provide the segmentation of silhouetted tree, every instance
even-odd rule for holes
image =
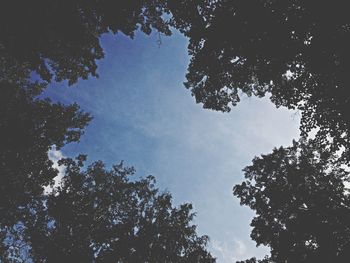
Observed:
[[[165,35],[170,35],[169,22],[166,17],[169,12],[164,1],[139,1],[93,1],[87,0],[57,1],[53,0],[32,2],[14,1],[1,2],[0,15],[0,84],[2,93],[0,115],[1,148],[0,153],[0,252],[2,261],[26,262],[31,259],[41,262],[48,260],[52,262],[65,260],[69,262],[101,261],[156,262],[215,262],[205,248],[207,237],[197,237],[194,226],[190,225],[193,215],[189,204],[176,208],[171,207],[170,194],[158,194],[152,183],[152,177],[133,184],[116,170],[102,171],[102,163],[96,163],[86,173],[80,172],[74,176],[82,160],[77,164],[66,159],[67,170],[63,188],[48,196],[43,193],[44,187],[52,184],[57,173],[48,157],[48,150],[54,145],[59,148],[70,142],[79,140],[85,126],[91,119],[89,115],[81,112],[76,104],[68,106],[37,98],[46,86],[46,82],[68,80],[69,85],[81,78],[86,79],[89,75],[96,76],[96,61],[104,56],[99,41],[100,36],[107,32],[117,33],[121,32],[132,38],[137,29],[149,35],[153,28]],[[88,189],[71,180],[77,179],[84,185],[90,182],[92,172],[101,172],[102,181],[98,189]],[[28,81],[34,71],[44,82],[39,84]],[[101,212],[101,216],[109,215],[109,219],[94,216]],[[126,221],[107,221],[112,218],[120,218]],[[85,207],[85,217],[79,213]],[[95,208],[95,201],[102,204]],[[128,242],[118,242],[117,238]],[[87,205],[81,207],[74,204]]]
[[[1,136],[0,143],[0,251],[0,259],[4,254],[4,239],[10,240],[9,233],[14,233],[19,224],[27,225],[29,218],[42,208],[42,198],[44,187],[52,183],[54,178],[57,174],[57,170],[52,167],[53,163],[48,159],[48,151],[54,145],[60,147],[70,142],[78,141],[84,128],[91,118],[88,114],[82,112],[76,104],[67,106],[57,103],[53,103],[46,99],[36,98],[44,86],[36,83],[32,84],[23,82],[21,86],[11,83],[0,81],[1,94],[0,101],[0,132]]]
[[[208,238],[204,236],[197,236],[195,226],[190,223],[195,215],[191,212],[192,206],[189,204],[184,204],[176,208],[171,205],[171,195],[167,193],[160,193],[155,186],[155,179],[150,176],[144,179],[130,181],[129,177],[135,170],[124,167],[122,163],[114,166],[111,170],[107,170],[102,162],[95,162],[83,171],[84,156],[79,156],[76,160],[65,159],[60,162],[66,166],[65,175],[62,180],[62,186],[50,195],[47,202],[49,227],[40,223],[41,231],[35,225],[31,231],[33,251],[32,255],[36,262],[160,262],[189,262],[216,262],[205,249]]]
[[[350,63],[350,52],[348,48],[350,41],[350,23],[345,1],[330,4],[329,2],[290,0],[283,1],[270,0],[234,1],[220,0],[133,0],[113,1],[77,0],[23,1],[5,0],[0,9],[0,73],[4,70],[2,61],[7,61],[5,69],[27,68],[38,73],[43,80],[49,81],[53,78],[58,81],[67,80],[71,85],[81,78],[85,79],[90,75],[96,76],[96,61],[104,56],[99,40],[101,35],[110,32],[115,33],[122,32],[131,38],[138,29],[148,34],[154,29],[163,34],[171,35],[170,27],[174,27],[190,38],[189,53],[192,57],[185,85],[191,90],[198,102],[202,102],[205,108],[227,111],[240,100],[239,92],[249,95],[263,96],[268,92],[272,94],[271,100],[277,105],[303,111],[301,130],[305,133],[316,127],[320,128],[317,137],[320,147],[331,147],[335,151],[345,146],[343,157],[345,161],[350,161],[350,141],[349,137],[350,119],[350,99],[348,70]]]
[[[343,183],[349,180],[349,172],[346,172],[336,160],[336,156],[324,149],[319,149],[312,143],[303,140],[299,142],[293,142],[293,147],[274,149],[272,153],[253,160],[253,164],[244,169],[246,181],[234,187],[234,193],[240,200],[242,205],[246,205],[255,211],[256,215],[250,224],[253,228],[251,235],[252,239],[256,241],[257,245],[268,245],[271,249],[271,255],[270,262],[302,263],[311,262],[325,262],[345,263],[349,261],[350,255],[350,196]]]
[[[78,141],[91,117],[82,111],[75,104],[67,106],[37,97],[45,86],[41,84],[27,82],[21,78],[10,82],[1,81],[0,132],[2,136],[0,142],[0,260],[7,262],[166,262],[216,262],[205,248],[209,238],[196,235],[196,227],[190,223],[194,216],[189,203],[173,208],[170,193],[158,193],[153,176],[137,181],[129,181],[128,176],[133,173],[133,169],[117,165],[108,171],[101,162],[96,162],[85,171],[81,171],[85,157],[81,156],[75,161],[71,159],[65,159],[60,162],[66,167],[61,187],[50,193],[44,193],[44,186],[53,185],[53,179],[58,173],[48,155],[48,151],[54,145],[59,148],[70,142]]]
[[[277,106],[284,106],[290,109],[298,109],[302,111],[301,126],[303,133],[317,127],[321,128],[316,138],[322,146],[327,145],[335,150],[344,146],[345,150],[343,157],[350,162],[350,141],[349,137],[350,121],[350,80],[349,76],[350,58],[350,18],[348,14],[345,1],[330,2],[313,0],[309,1],[291,0],[282,1],[270,0],[254,0],[250,1],[240,0],[196,1],[192,0],[188,5],[195,3],[199,13],[193,12],[193,17],[184,15],[189,11],[185,9],[174,18],[178,26],[190,39],[189,52],[191,59],[185,84],[192,92],[198,102],[203,103],[203,107],[223,111],[229,111],[231,105],[235,106],[240,100],[240,94],[263,96],[268,92],[272,94],[271,99]]]
[[[347,69],[350,63],[350,23],[345,1],[331,4],[314,0],[309,1],[243,0],[144,0],[120,1],[70,0],[31,1],[5,0],[0,5],[0,87],[2,92],[0,115],[0,241],[0,253],[4,260],[30,256],[38,261],[74,261],[183,262],[213,262],[212,257],[205,251],[206,237],[198,237],[193,226],[189,224],[193,216],[189,204],[173,209],[169,194],[158,194],[151,178],[133,182],[125,176],[133,171],[117,166],[108,172],[99,161],[82,172],[83,159],[63,161],[67,168],[62,187],[48,196],[43,195],[43,187],[51,183],[57,174],[46,154],[52,145],[60,147],[72,141],[78,141],[91,116],[80,111],[77,105],[66,106],[35,98],[46,85],[26,82],[33,70],[46,82],[67,80],[71,85],[81,78],[96,76],[96,61],[104,56],[99,40],[102,34],[121,32],[132,38],[137,29],[149,34],[154,29],[168,36],[172,25],[190,38],[189,51],[191,59],[185,85],[205,108],[228,111],[240,101],[239,92],[260,97],[271,92],[274,104],[302,111],[301,129],[305,134],[315,128],[319,130],[313,143],[294,143],[293,147],[276,149],[269,155],[254,159],[253,164],[245,169],[247,181],[234,187],[234,194],[258,213],[253,222],[252,238],[258,243],[271,246],[271,258],[259,262],[342,262],[349,257],[349,196],[344,193],[344,180],[348,178],[333,153],[342,148],[342,161],[350,162],[350,96]],[[257,262],[254,258],[245,262]]]
[[[96,61],[104,56],[99,38],[102,34],[110,32],[115,33],[123,33],[131,38],[138,29],[149,35],[154,27],[161,34],[169,35],[170,31],[164,16],[165,12],[164,0],[124,0],[120,1],[106,0],[99,1],[91,0],[68,0],[30,1],[6,0],[1,2],[0,13],[0,58],[4,58],[19,66],[24,66],[38,73],[43,80],[49,81],[54,77],[56,81],[68,80],[71,85],[81,78],[86,79],[89,75],[96,76]]]

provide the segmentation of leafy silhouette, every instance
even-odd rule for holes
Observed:
[[[198,102],[203,103],[203,107],[227,112],[240,101],[240,94],[262,97],[267,93],[271,93],[271,100],[278,106],[284,106],[290,109],[302,110],[301,128],[303,133],[308,133],[314,128],[320,129],[316,137],[321,147],[331,147],[335,151],[345,147],[343,158],[350,162],[350,141],[349,137],[350,121],[350,99],[348,70],[350,63],[350,22],[345,2],[330,3],[313,0],[309,1],[289,0],[285,1],[265,0],[246,1],[242,0],[218,0],[209,5],[206,1],[197,1],[199,15],[185,19],[180,15],[178,26],[190,38],[189,51],[191,59],[185,84],[192,92]]]
[[[264,96],[267,92],[272,94],[271,99],[276,105],[302,110],[301,128],[303,133],[307,133],[315,127],[320,129],[316,137],[321,147],[330,147],[335,151],[344,148],[343,161],[350,161],[350,141],[349,137],[350,117],[350,93],[348,89],[350,82],[347,74],[350,63],[350,30],[346,2],[340,2],[331,6],[328,2],[291,0],[284,1],[268,0],[254,0],[249,2],[242,0],[188,0],[184,1],[164,0],[101,1],[81,0],[61,1],[57,0],[29,2],[5,0],[0,9],[0,72],[11,69],[16,70],[26,68],[39,74],[43,80],[50,82],[53,78],[57,81],[68,80],[68,84],[73,84],[80,78],[86,79],[89,75],[96,76],[97,60],[104,56],[100,42],[101,34],[122,32],[131,38],[138,29],[150,35],[152,28],[165,35],[171,35],[171,26],[177,29],[190,39],[189,52],[191,58],[185,85],[191,90],[197,101],[203,103],[204,107],[224,111],[230,111],[230,104],[235,105],[240,101],[240,92],[249,95]],[[7,61],[5,68],[2,61]]]
[[[118,1],[106,0],[102,1],[84,0],[73,0],[29,1],[7,0],[1,2],[0,15],[0,58],[7,60],[18,67],[25,67],[37,73],[44,81],[49,81],[53,78],[57,81],[68,80],[69,84],[73,84],[80,78],[86,79],[89,75],[96,76],[96,60],[101,59],[104,55],[99,39],[102,34],[111,32],[115,34],[120,32],[132,38],[135,31],[139,29],[149,35],[154,27],[161,34],[169,35],[170,31],[166,21],[162,16],[165,12],[165,6],[164,1],[144,0],[128,0]]]
[[[241,94],[261,97],[269,93],[275,105],[302,111],[301,130],[304,136],[317,127],[316,140],[295,142],[292,147],[275,149],[272,154],[253,159],[253,164],[245,168],[246,181],[234,187],[234,194],[258,214],[252,221],[252,238],[258,243],[271,247],[271,257],[261,260],[249,259],[240,263],[285,262],[289,263],[324,262],[345,263],[350,256],[350,196],[344,188],[344,181],[349,180],[348,174],[340,165],[350,163],[350,99],[348,70],[350,63],[350,23],[345,1],[331,5],[327,2],[291,0],[284,1],[268,0],[141,0],[117,1],[72,0],[30,1],[6,0],[1,2],[0,15],[0,135],[0,260],[7,262],[111,262],[215,262],[205,248],[208,238],[197,236],[195,226],[190,225],[194,215],[189,204],[173,208],[170,193],[160,193],[154,185],[154,177],[133,181],[128,177],[134,170],[118,165],[107,171],[102,162],[96,162],[83,171],[85,156],[60,161],[66,168],[61,187],[48,194],[44,194],[44,187],[53,184],[53,180],[58,174],[47,154],[52,146],[62,147],[68,143],[78,141],[91,117],[74,104],[68,106],[37,97],[49,82],[67,80],[69,85],[97,74],[97,61],[105,56],[99,38],[106,33],[122,33],[132,38],[137,29],[149,35],[154,29],[160,34],[170,35],[172,26],[189,38],[189,52],[191,59],[185,85],[205,108],[228,111],[240,101]],[[32,73],[36,73],[42,83],[34,82]],[[334,154],[341,149],[341,158]]]
[[[155,186],[155,179],[150,176],[143,179],[130,181],[129,176],[134,173],[134,169],[124,167],[122,163],[114,166],[111,170],[107,170],[102,162],[95,162],[83,171],[85,156],[79,156],[76,160],[64,159],[60,161],[66,168],[61,187],[56,190],[48,197],[47,204],[48,213],[47,218],[49,224],[40,224],[29,231],[30,232],[33,256],[36,262],[160,262],[216,262],[205,249],[208,238],[204,236],[197,236],[195,226],[190,224],[195,214],[191,213],[192,205],[184,204],[176,208],[172,207],[170,193],[160,193]]]
[[[271,262],[301,263],[305,262],[336,262],[343,263],[348,262],[350,255],[350,196],[343,183],[349,180],[349,173],[344,170],[337,160],[335,155],[324,149],[320,149],[312,142],[302,141],[293,143],[293,147],[274,149],[272,153],[253,160],[253,164],[244,169],[246,181],[234,187],[234,193],[240,200],[242,205],[246,205],[255,211],[256,215],[250,224],[253,228],[251,235],[252,239],[256,241],[257,245],[268,245],[271,249]]]
[[[65,166],[65,175],[59,188],[54,189],[51,193],[43,190],[48,186],[53,187],[54,179],[59,173],[48,156],[48,152],[54,144],[58,149],[69,143],[79,141],[86,125],[91,119],[90,115],[81,111],[77,105],[65,105],[52,102],[39,96],[46,85],[30,82],[21,77],[16,78],[14,74],[11,82],[1,81],[0,86],[2,93],[0,100],[0,132],[2,136],[0,142],[0,261],[5,262],[189,262],[216,262],[205,248],[209,237],[196,235],[196,226],[190,223],[194,216],[190,203],[173,208],[170,193],[159,193],[153,177],[132,181],[128,177],[135,171],[117,164],[110,170],[106,170],[102,162],[96,162],[83,171],[84,156],[79,156],[76,160],[64,159],[59,162]]]
[[[68,143],[78,141],[83,132],[84,128],[91,118],[88,114],[81,111],[76,104],[66,106],[59,103],[53,103],[46,99],[40,99],[36,97],[43,87],[39,84],[29,84],[23,86],[1,81],[0,86],[1,91],[0,104],[0,132],[1,136],[0,143],[0,237],[0,250],[5,248],[3,242],[7,237],[9,232],[13,232],[16,224],[20,221],[24,223],[33,215],[33,211],[39,211],[42,206],[41,198],[45,187],[53,183],[53,179],[57,174],[57,170],[52,167],[53,163],[48,159],[48,150],[55,144],[58,148]],[[5,253],[1,251],[1,256]]]

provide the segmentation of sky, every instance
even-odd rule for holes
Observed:
[[[240,206],[238,199],[233,196],[232,187],[244,180],[242,168],[250,164],[254,156],[270,153],[274,147],[291,145],[292,140],[299,137],[300,114],[283,108],[278,109],[266,98],[262,99],[243,97],[241,102],[229,113],[225,113],[204,109],[196,103],[190,92],[183,85],[189,60],[187,52],[187,39],[176,33],[171,37],[162,37],[161,46],[157,44],[158,34],[147,36],[138,32],[133,40],[121,35],[104,35],[101,40],[105,53],[105,58],[97,63],[99,78],[79,81],[76,85],[69,87],[64,83],[54,84],[47,90],[45,95],[56,101],[68,104],[76,101],[83,110],[91,113],[94,118],[89,125],[79,143],[67,145],[58,153],[51,153],[53,159],[62,156],[73,157],[80,153],[87,154],[89,163],[100,159],[110,166],[123,160],[125,165],[136,167],[136,178],[151,175],[156,177],[158,187],[162,190],[170,191],[175,205],[187,202],[191,202],[197,215],[194,223],[198,225],[198,233],[210,236],[209,250],[217,259],[217,263],[230,263],[254,257],[261,258],[268,253],[268,249],[263,247],[256,248],[255,244],[250,238],[250,222],[254,214],[249,208]]]

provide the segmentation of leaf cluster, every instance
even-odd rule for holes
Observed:
[[[339,163],[335,155],[324,149],[320,149],[311,142],[303,141],[293,143],[292,147],[274,149],[272,153],[255,158],[252,165],[248,166],[243,170],[246,180],[242,183],[234,187],[234,195],[240,199],[242,205],[248,206],[257,213],[251,223],[252,229],[251,238],[256,241],[257,245],[265,245],[271,247],[271,262],[335,262],[344,263],[348,261],[350,248],[350,196],[345,186],[345,182],[349,182],[349,173]]]
[[[251,1],[237,0],[232,1],[218,0],[209,4],[205,1],[196,2],[202,17],[200,21],[195,16],[186,20],[185,34],[190,38],[189,51],[191,59],[185,84],[195,97],[198,103],[203,103],[204,108],[230,112],[231,106],[237,105],[243,95],[263,97],[268,93],[277,107],[281,106],[302,111],[301,129],[304,134],[315,128],[319,129],[316,137],[321,147],[330,147],[336,151],[344,147],[343,160],[349,161],[350,98],[348,70],[350,63],[350,36],[349,17],[346,11],[346,2],[331,3],[324,1],[295,1],[255,0]]]
[[[104,54],[100,41],[101,35],[111,32],[115,34],[120,32],[132,38],[135,31],[140,30],[149,35],[154,28],[162,34],[169,35],[170,31],[167,21],[162,15],[166,13],[164,0],[124,0],[120,1],[104,0],[100,1],[92,0],[50,0],[30,1],[6,0],[1,2],[0,15],[0,58],[10,58],[13,65],[21,66],[35,72],[44,80],[49,82],[53,79],[57,81],[67,80],[70,85],[76,83],[80,78],[86,79],[90,76],[97,76],[97,67],[96,60],[103,58]]]
[[[68,159],[61,160],[61,164],[65,165],[65,174],[62,180],[62,185],[49,196],[47,201],[49,226],[41,225],[41,232],[35,226],[31,233],[32,256],[38,261],[43,262],[141,262],[214,262],[214,258],[204,249],[209,238],[205,236],[197,236],[195,226],[190,223],[194,216],[191,204],[184,204],[178,207],[172,207],[170,193],[160,193],[155,186],[155,179],[151,176],[143,179],[130,181],[129,176],[134,172],[133,168],[124,167],[122,163],[108,170],[101,161],[95,162],[83,170],[85,156],[79,156],[76,160]]]

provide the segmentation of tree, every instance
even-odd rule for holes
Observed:
[[[61,187],[50,193],[44,192],[44,186],[53,186],[53,180],[58,174],[48,156],[48,152],[54,144],[58,149],[69,143],[79,141],[86,125],[91,119],[90,115],[81,111],[77,105],[65,105],[38,97],[45,85],[26,81],[25,77],[15,77],[0,81],[2,95],[0,99],[0,131],[1,137],[0,146],[0,260],[6,262],[97,262],[216,262],[205,248],[209,237],[196,235],[196,226],[190,224],[194,216],[190,203],[173,208],[170,193],[158,193],[153,176],[137,181],[129,181],[128,176],[133,173],[133,169],[117,165],[108,171],[101,162],[96,162],[85,171],[82,170],[85,157],[79,156],[76,161],[64,158],[61,162],[66,168]]]
[[[39,74],[44,81],[58,81],[67,80],[71,85],[81,78],[86,79],[89,75],[96,76],[97,60],[103,58],[103,51],[98,39],[102,34],[111,32],[115,34],[122,32],[131,38],[138,29],[148,34],[154,29],[163,35],[171,35],[171,26],[179,30],[190,39],[189,52],[191,59],[185,85],[205,108],[227,111],[240,101],[240,93],[262,97],[267,93],[272,93],[271,99],[276,105],[301,110],[302,114],[301,128],[303,133],[307,133],[314,128],[319,128],[317,139],[321,147],[330,147],[335,151],[344,147],[343,160],[350,162],[350,141],[349,137],[350,119],[350,99],[348,69],[350,62],[350,52],[348,48],[350,41],[350,24],[345,1],[331,4],[314,0],[307,1],[295,0],[280,1],[272,0],[233,1],[221,0],[142,0],[123,1],[101,0],[41,1],[29,2],[8,0],[3,2],[0,11],[0,73],[6,69],[26,68]],[[5,68],[2,61],[7,61]]]
[[[272,153],[253,160],[253,164],[244,169],[246,181],[234,187],[234,193],[240,200],[242,205],[247,205],[257,213],[250,224],[253,228],[251,235],[252,239],[256,241],[257,245],[268,245],[271,249],[271,262],[301,263],[305,262],[328,262],[343,263],[348,262],[350,255],[350,196],[343,183],[349,180],[349,172],[346,172],[336,160],[337,156],[324,149],[318,149],[313,142],[302,141],[293,143],[293,147],[274,149]]]
[[[191,90],[197,101],[207,108],[223,111],[228,111],[240,101],[240,94],[262,97],[267,93],[271,94],[271,100],[278,106],[284,106],[290,109],[302,110],[301,128],[304,134],[315,128],[320,128],[317,137],[321,147],[327,145],[335,150],[345,147],[343,158],[350,162],[350,141],[349,137],[350,121],[350,94],[349,90],[350,80],[348,76],[350,61],[350,23],[345,1],[331,2],[290,0],[286,1],[266,0],[256,0],[248,1],[240,0],[196,1],[188,1],[197,5],[198,15],[184,17],[185,10],[177,16],[173,15],[177,25],[190,40],[189,51],[191,58],[185,85]]]
[[[44,80],[49,82],[53,79],[57,81],[68,80],[68,84],[74,84],[80,78],[87,79],[90,75],[97,76],[96,71],[97,67],[96,60],[103,58],[104,54],[100,42],[101,35],[108,33],[116,34],[121,33],[133,38],[136,31],[141,31],[149,35],[155,29],[159,34],[170,36],[172,26],[184,33],[189,28],[197,28],[196,21],[202,21],[201,14],[198,10],[198,5],[203,5],[206,9],[212,6],[212,0],[126,0],[119,1],[107,0],[58,0],[27,2],[16,0],[6,0],[1,3],[0,14],[0,73],[10,67],[15,71],[19,68],[29,69],[28,73],[34,71]],[[2,65],[2,61],[7,61],[7,66]]]
[[[132,38],[135,31],[139,29],[149,35],[154,27],[161,34],[169,35],[170,31],[166,21],[163,16],[166,12],[164,1],[160,0],[125,0],[121,1],[105,0],[100,1],[92,0],[71,0],[29,1],[7,0],[1,2],[0,15],[0,58],[5,59],[18,66],[25,67],[37,73],[44,81],[49,81],[53,78],[57,81],[68,80],[69,84],[73,84],[80,78],[86,79],[89,75],[96,76],[96,60],[101,59],[104,55],[98,38],[103,34],[111,32],[115,34],[121,32]]]
[[[189,204],[184,204],[178,207],[173,207],[171,203],[171,195],[167,193],[160,193],[155,186],[155,180],[151,176],[138,180],[129,181],[129,176],[134,173],[133,168],[125,168],[123,164],[115,165],[111,170],[107,170],[102,162],[95,162],[85,170],[81,170],[84,164],[85,156],[79,156],[76,160],[66,159],[60,161],[66,168],[61,187],[57,189],[48,197],[47,204],[49,224],[41,224],[33,227],[29,234],[31,237],[32,255],[36,262],[160,262],[216,262],[205,248],[208,238],[204,236],[197,236],[195,226],[190,223],[195,215],[191,212],[192,206]]]
[[[83,129],[91,119],[89,114],[82,112],[77,105],[63,105],[59,103],[53,103],[46,99],[40,99],[36,97],[43,88],[42,84],[23,82],[20,87],[18,83],[1,81],[0,86],[1,91],[0,106],[0,181],[0,258],[6,254],[4,250],[7,245],[3,242],[19,229],[19,225],[27,226],[31,217],[43,207],[42,198],[44,187],[53,183],[53,178],[57,176],[57,170],[52,167],[53,163],[48,159],[48,151],[55,144],[58,148],[68,143],[78,141],[83,132]]]
[[[82,233],[80,223],[74,219],[81,218],[76,203],[91,205],[93,200],[80,200],[79,194],[70,191],[74,186],[77,191],[80,186],[65,178],[64,187],[49,197],[43,193],[44,187],[52,184],[57,173],[47,155],[50,148],[54,145],[59,148],[70,142],[78,141],[91,117],[80,110],[76,104],[67,106],[37,97],[49,82],[68,80],[68,84],[73,84],[80,78],[86,79],[91,75],[96,77],[96,61],[104,56],[98,39],[102,34],[110,32],[116,34],[120,31],[131,38],[138,29],[149,35],[154,28],[161,34],[170,35],[169,22],[166,17],[169,12],[164,1],[156,0],[110,1],[79,0],[65,1],[52,0],[31,2],[15,1],[3,1],[0,10],[0,85],[2,92],[0,114],[0,131],[2,135],[0,155],[0,259],[6,261],[26,262],[30,259],[55,261],[63,259],[81,261],[87,259],[94,261],[95,254],[102,260],[128,260],[142,262],[149,259],[158,262],[213,262],[214,260],[204,248],[208,237],[198,237],[195,232],[195,227],[189,224],[193,217],[189,203],[178,208],[172,208],[169,194],[158,195],[151,178],[140,182],[138,187],[126,183],[125,196],[117,197],[112,195],[110,200],[106,199],[106,206],[125,219],[129,216],[129,221],[114,227],[115,222],[109,222],[86,215],[91,225],[83,225],[86,231],[93,225],[104,233],[95,233],[96,243],[86,248],[89,232]],[[111,236],[98,236],[110,232],[110,226],[113,230],[136,231],[132,247],[115,240],[110,240]],[[72,202],[74,211],[63,214],[63,223],[61,222],[60,203]],[[96,189],[92,193],[86,192],[86,198],[103,196],[107,198],[102,192],[109,189],[105,183],[106,189]],[[145,207],[132,207],[129,214],[123,203],[118,203],[119,199],[129,204],[128,198],[133,201],[133,205],[145,205]],[[137,213],[151,213],[151,220],[158,220],[162,229],[158,229],[154,222]],[[79,167],[80,163],[75,165],[66,160],[68,166],[67,173],[74,174],[73,170]],[[122,238],[127,237],[131,232],[113,232],[117,238],[120,233]],[[141,185],[153,193],[149,196],[146,192],[142,194]],[[114,246],[109,250],[103,240]],[[129,223],[139,223],[131,230]],[[72,230],[74,225],[74,237],[66,229]],[[144,245],[151,245],[152,254],[147,253],[150,248]],[[110,176],[101,175],[101,177],[110,180]],[[102,166],[99,162],[92,170]],[[114,204],[122,206],[121,212]],[[140,221],[134,221],[130,216],[134,216]],[[39,82],[32,82],[38,76]],[[156,215],[157,208],[162,215]],[[114,251],[117,247],[125,250]],[[86,180],[77,175],[78,180]],[[72,243],[73,249],[66,245]],[[90,251],[98,246],[99,250]],[[54,258],[58,254],[63,258]],[[103,172],[109,175],[114,172]],[[38,75],[33,77],[32,72]]]

